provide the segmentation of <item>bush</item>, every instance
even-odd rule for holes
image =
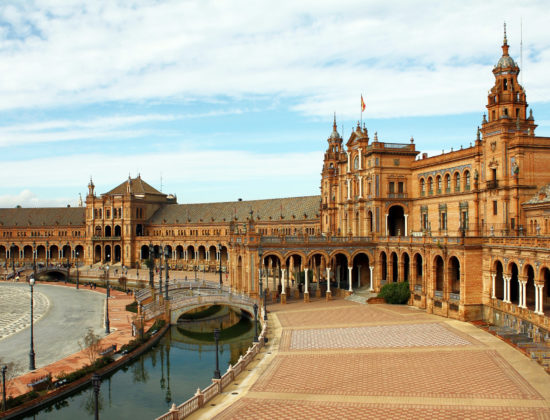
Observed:
[[[410,296],[409,282],[404,282],[402,283],[390,283],[386,284],[382,287],[378,296],[385,299],[386,303],[393,304],[404,304],[409,300]]]
[[[137,301],[135,301],[130,304],[126,305],[126,311],[133,312],[133,313],[137,313]]]

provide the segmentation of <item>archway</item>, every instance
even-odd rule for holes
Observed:
[[[30,245],[26,245],[23,249],[23,256],[25,260],[32,261],[33,255],[32,248]]]
[[[84,247],[81,245],[77,245],[75,248],[75,259],[80,262],[84,259]]]
[[[403,262],[403,275],[402,277],[404,282],[409,282],[410,272],[410,259],[408,253],[404,252],[402,256]]]
[[[45,261],[46,259],[46,250],[44,246],[42,245],[38,245],[36,249],[36,259],[39,260]],[[4,254],[5,256],[5,253]]]
[[[62,255],[63,261],[62,261],[64,265],[66,264],[70,264],[71,250],[71,249],[70,245],[67,244],[62,247]]]
[[[242,291],[243,290],[242,287],[243,282],[242,275],[242,258],[243,257],[239,256],[237,262],[237,269],[236,267],[237,272],[236,275],[237,289]]]
[[[102,250],[100,245],[96,245],[94,251],[94,263],[101,262],[102,260]]]
[[[111,237],[112,235],[112,230],[111,226],[105,226],[105,237]]]
[[[504,291],[503,270],[503,266],[502,264],[498,259],[495,263],[495,293],[494,293],[496,298],[502,300],[504,299]]]
[[[444,264],[443,260],[441,256],[436,256],[434,262],[435,286],[435,290],[441,292],[443,292],[444,288]]]
[[[195,260],[195,251],[193,246],[191,245],[190,244],[187,248],[187,260]]]
[[[183,259],[184,255],[183,245],[177,245],[176,248],[176,260],[180,260]]]
[[[110,245],[106,245],[104,249],[104,258],[105,262],[111,262],[112,256],[111,246]]]
[[[198,248],[198,257],[199,261],[204,261],[206,258],[206,251],[204,246],[202,245],[201,244]]]
[[[534,270],[532,266],[528,264],[523,271],[526,275],[526,286],[525,284],[526,289],[525,293],[526,301],[524,304],[526,307],[534,311],[535,307],[535,293],[534,274]]]
[[[114,248],[114,263],[117,263],[121,261],[121,246],[119,245],[115,245]]]
[[[449,271],[448,276],[449,274],[450,289],[453,294],[460,294],[460,264],[459,259],[453,256],[449,261],[449,268],[448,266]]]
[[[266,279],[267,287],[271,290],[280,293],[282,289],[281,270],[281,261],[277,255],[267,255],[263,257],[264,261],[265,270],[264,275]],[[222,253],[223,256],[223,250]]]
[[[300,274],[302,270],[303,260],[300,254],[293,254],[286,257],[285,263],[287,270],[287,288],[298,288],[301,282],[301,276]],[[287,298],[291,297],[290,294]]]
[[[380,254],[380,274],[381,282],[382,284],[387,282],[387,258],[386,254],[383,250]]]
[[[59,247],[58,249],[57,245],[52,245],[50,248],[50,261],[57,261],[59,258]]]
[[[355,256],[353,260],[352,283],[352,287],[360,288],[363,286],[371,286],[370,277],[370,271],[369,267],[370,263],[368,255],[364,252],[360,252]]]
[[[142,260],[146,260],[149,259],[149,246],[147,245],[142,245],[141,248],[140,256]]]
[[[395,205],[389,208],[387,219],[388,224],[387,229],[389,236],[406,236],[405,227],[405,223],[404,210],[402,206],[398,205]]]
[[[367,214],[367,220],[368,232],[371,233],[373,232],[373,215],[372,211],[369,210]]]
[[[391,275],[391,281],[395,283],[399,281],[399,264],[398,257],[396,253],[397,252],[392,252],[390,256],[391,270],[392,270]]]
[[[348,259],[346,255],[341,253],[337,253],[334,257],[334,278],[331,287],[336,287],[342,289],[349,289],[348,263]]]
[[[414,258],[415,260],[415,284],[421,286],[423,281],[423,259],[421,255],[417,253]]]
[[[102,230],[101,226],[96,226],[94,232],[95,236],[97,237],[101,237],[102,235]]]
[[[120,225],[116,225],[114,229],[114,236],[117,237],[121,237],[121,227]]]
[[[519,284],[518,273],[519,271],[517,266],[515,263],[511,263],[510,266],[510,272],[511,276],[510,285],[510,301],[515,304],[517,305],[519,302]]]

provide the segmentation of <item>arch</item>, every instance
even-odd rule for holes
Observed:
[[[399,259],[396,252],[392,252],[390,255],[391,273],[391,282],[398,282],[399,280],[398,273],[399,275]]]
[[[406,236],[405,228],[405,224],[404,209],[401,205],[394,205],[389,208],[388,212],[387,221],[388,225],[387,228],[389,236]]]
[[[535,273],[533,268],[530,264],[526,264],[523,271],[526,280],[525,289],[526,287],[525,294],[526,302],[523,303],[528,308],[534,311],[535,307],[535,281],[534,283],[535,277]]]
[[[420,253],[416,253],[414,256],[415,269],[414,274],[414,284],[418,285],[422,285],[423,281],[423,259]]]
[[[149,246],[147,245],[142,245],[140,249],[140,256],[142,260],[146,260],[149,259]]]
[[[111,246],[110,245],[106,245],[104,248],[104,258],[106,262],[111,262],[113,257],[112,252]]]
[[[122,232],[121,226],[119,225],[115,225],[114,230],[114,236],[116,237],[120,237],[122,236],[121,232]]]
[[[373,231],[373,214],[371,210],[369,210],[367,214],[367,224],[369,233],[372,233]]]
[[[4,245],[0,245],[0,260],[5,260],[6,258],[7,253],[6,248]]]
[[[470,189],[470,171],[467,169],[465,169],[463,173],[464,179],[464,189],[465,191],[469,191]]]
[[[496,260],[494,264],[495,284],[495,297],[498,299],[503,300],[504,298],[504,284],[503,275],[504,271],[503,269],[503,265],[500,260]]]
[[[382,284],[387,282],[387,256],[385,251],[380,252],[380,276]]]
[[[436,184],[437,194],[441,194],[442,192],[442,179],[441,175],[437,175],[436,180]]]
[[[94,230],[94,235],[98,237],[101,237],[102,235],[102,230],[101,226],[96,226]]]
[[[220,256],[221,258],[222,264],[225,265],[227,264],[229,259],[228,250],[226,246],[222,245],[222,248]]]
[[[433,194],[433,178],[430,176],[427,181],[428,190],[428,194]]]
[[[156,258],[160,258],[161,254],[161,247],[158,245],[154,245],[153,248],[153,258],[158,259]]]
[[[410,278],[410,258],[408,253],[404,252],[401,257],[401,258],[403,262],[403,271],[402,276],[401,276],[404,282],[409,282]]]
[[[176,251],[176,259],[178,260],[183,259],[184,255],[184,250],[182,245],[177,245],[176,248],[175,253]]]
[[[187,248],[187,259],[190,260],[195,260],[195,250],[193,245],[188,245]]]
[[[46,248],[42,245],[38,245],[36,249],[36,256],[37,260],[40,260],[45,261],[46,259]],[[4,254],[5,256],[5,253]]]
[[[334,255],[333,260],[333,265],[334,277],[331,282],[331,286],[342,289],[349,289],[349,276],[348,263],[350,260],[348,255],[344,252],[339,252]]]
[[[444,288],[444,262],[442,257],[438,255],[434,259],[434,270],[435,286],[435,290],[438,291],[443,292]]]
[[[32,246],[29,245],[25,245],[23,249],[23,258],[27,260],[32,260],[33,256],[33,250]]]
[[[80,262],[83,260],[84,260],[85,255],[84,254],[84,247],[81,245],[77,245],[75,248],[75,252],[74,256],[76,260]]]
[[[242,267],[242,258],[239,254],[237,261],[237,271],[236,275],[237,287],[238,290],[244,290],[242,289],[243,281],[242,276],[243,272]]]
[[[163,252],[163,256],[166,257],[165,251],[167,251],[168,257],[166,258],[171,259],[172,259],[173,255],[173,250],[171,245],[165,245],[164,248]]]
[[[57,245],[51,245],[50,248],[49,256],[50,260],[57,261],[59,258],[59,249]]]
[[[71,256],[71,248],[69,244],[67,244],[62,247],[62,253],[63,263],[67,263],[70,260]]]
[[[457,170],[454,174],[454,190],[455,192],[459,192],[460,190],[460,174]]]
[[[419,184],[420,188],[420,190],[419,192],[421,196],[425,195],[425,180],[424,178],[420,178]]]
[[[549,316],[550,314],[550,271],[548,268],[544,267],[541,278],[543,282],[543,287],[542,300],[540,310],[546,314],[544,315]],[[546,307],[548,308],[545,313],[545,308]]]
[[[215,262],[217,259],[217,247],[213,245],[211,245],[208,249],[209,257],[209,261],[211,262]]]
[[[105,229],[105,235],[103,236],[107,237],[111,237],[112,235],[112,230],[111,226],[105,226],[104,231]]]
[[[200,245],[198,248],[198,258],[200,261],[204,261],[206,258],[206,249],[204,245]]]
[[[115,245],[114,248],[114,257],[113,262],[116,263],[120,262],[121,260],[121,256],[122,254],[120,245]]]
[[[94,251],[94,263],[101,262],[102,260],[102,251],[101,244],[100,246],[99,244],[95,246]]]
[[[451,189],[451,175],[448,173],[447,172],[444,176],[444,185],[445,191],[446,193],[450,193]]]
[[[511,262],[508,267],[509,267],[509,272],[511,276],[510,285],[510,301],[517,305],[519,302],[519,272],[517,264],[515,262]]]
[[[358,288],[365,286],[371,286],[370,265],[371,259],[366,251],[359,251],[353,256],[352,263],[353,268],[352,271],[352,285],[354,285]]]
[[[141,224],[137,224],[136,227],[136,236],[144,236],[144,232],[143,225]]]
[[[275,252],[267,252],[263,257],[265,270],[264,275],[266,278],[266,287],[271,290],[275,291],[276,290],[280,293],[282,289],[281,282],[281,274],[282,256]]]
[[[303,253],[299,252],[290,252],[285,254],[284,261],[284,265],[287,270],[287,278],[288,280],[287,287],[293,286],[298,286],[300,278],[300,274],[307,259]]]
[[[448,264],[448,268],[449,272],[448,271],[449,283],[450,289],[453,294],[460,294],[460,274],[461,276],[460,267],[460,263],[458,257],[452,256],[449,260]]]

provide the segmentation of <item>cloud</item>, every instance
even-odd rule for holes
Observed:
[[[15,195],[0,195],[0,208],[15,208],[16,206],[27,207],[63,207],[69,204],[70,205],[74,206],[78,204],[78,200],[66,198],[54,198],[46,199],[40,198],[34,193],[28,189],[24,189],[19,193]]]
[[[222,95],[233,99],[259,95],[294,99],[296,112],[323,117],[336,109],[341,115],[355,116],[359,108],[357,99],[362,91],[367,99],[367,112],[376,117],[443,114],[478,110],[483,106],[485,93],[492,83],[491,66],[499,59],[502,21],[508,19],[511,51],[516,58],[519,54],[518,16],[524,16],[525,81],[533,95],[531,101],[546,100],[550,95],[546,74],[550,60],[549,47],[550,41],[542,29],[546,28],[546,4],[540,0],[525,5],[512,1],[465,1],[458,3],[430,1],[421,3],[402,1],[342,1],[337,3],[283,0],[274,8],[263,3],[240,0],[183,2],[174,0],[152,2],[136,0],[132,2],[68,2],[44,1],[39,3],[15,2],[2,6],[4,24],[0,33],[0,109],[6,110],[88,103],[161,100],[212,100]],[[505,11],[506,15],[497,14],[494,10]]]

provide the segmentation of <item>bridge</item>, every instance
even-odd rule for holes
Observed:
[[[69,276],[70,269],[65,267],[59,266],[48,266],[46,267],[37,267],[36,270],[36,275],[38,276],[42,274],[53,273],[58,273],[63,274],[67,279]]]
[[[169,310],[171,324],[175,325],[180,316],[185,313],[198,308],[215,305],[230,306],[248,314],[252,319],[254,312],[253,306],[257,301],[245,295],[232,293],[228,287],[219,287],[219,284],[210,282],[181,282],[169,286],[169,299],[166,306],[159,303],[158,297],[153,301],[150,289],[137,291],[135,295],[138,302],[143,304],[142,308],[146,320],[152,319],[164,313],[165,309]],[[142,303],[146,301],[150,301],[144,304]]]

